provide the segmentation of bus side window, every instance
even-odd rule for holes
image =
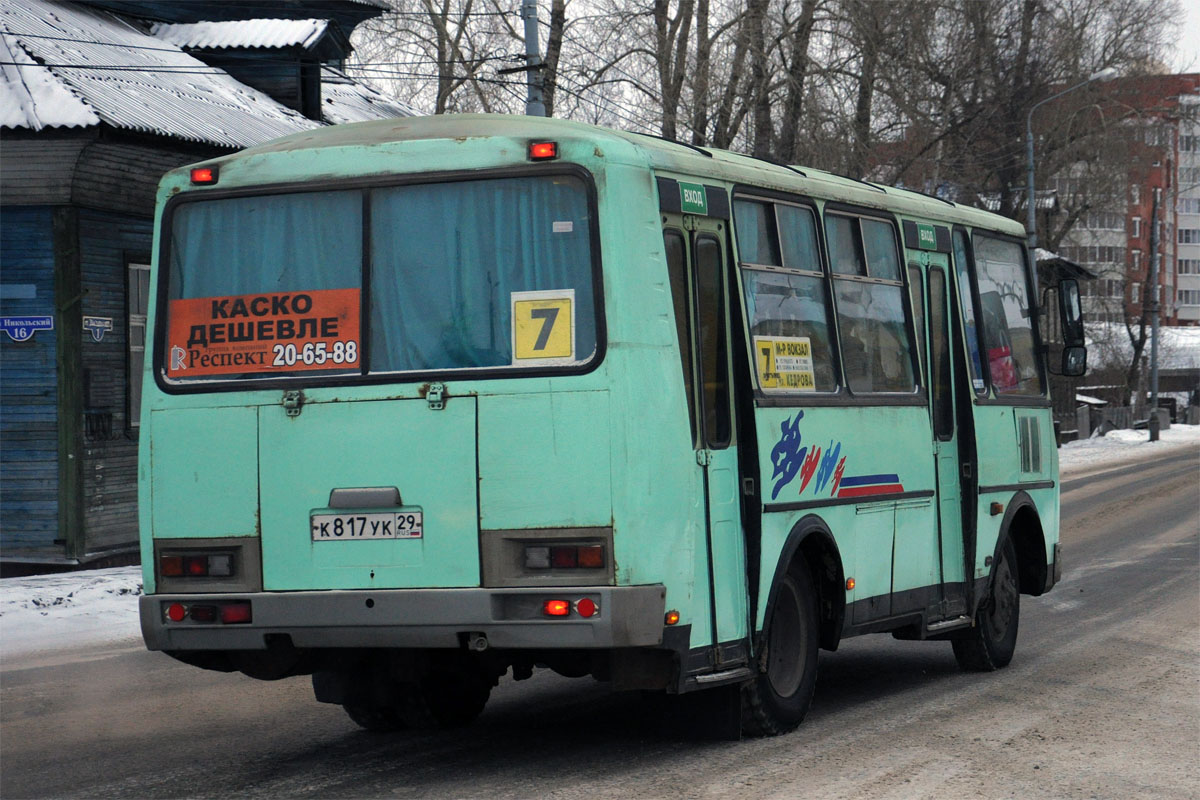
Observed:
[[[942,269],[934,267],[929,270],[929,309],[931,341],[932,345],[929,360],[930,387],[933,406],[934,434],[942,441],[949,441],[954,435],[953,400],[951,390],[951,359],[946,309],[945,275]]]
[[[731,440],[731,419],[724,319],[721,245],[715,237],[700,234],[694,241],[698,336],[700,352],[700,368],[704,439],[705,444],[713,449],[727,447]]]
[[[911,342],[906,321],[905,307],[894,225],[882,221],[858,217],[829,215],[825,220],[831,264],[835,266],[833,279],[843,363],[848,387],[855,393],[910,392],[915,388]],[[851,265],[855,265],[856,272],[849,272]]]
[[[695,401],[693,391],[692,356],[686,261],[686,247],[682,232],[675,229],[665,229],[664,234],[664,242],[681,362],[683,378],[693,442],[695,445],[696,425]]]
[[[979,332],[976,318],[972,283],[970,279],[969,255],[966,233],[960,230],[954,230],[954,258],[956,267],[959,298],[962,311],[966,337],[966,343],[969,356],[968,360],[972,385],[976,392],[986,392],[986,380],[983,374],[979,344]]]
[[[838,378],[834,358],[828,297],[818,242],[815,214],[805,206],[737,199],[734,204],[735,226],[749,331],[756,350],[755,357],[761,390],[765,392],[793,393],[807,391],[832,392],[838,389]],[[790,344],[808,347],[811,369],[773,377],[768,375],[772,347]],[[767,349],[763,356],[759,347]]]
[[[918,362],[925,367],[926,353],[925,328],[925,306],[921,268],[915,264],[910,264],[908,268],[910,296],[912,304],[914,317],[914,327],[917,339]],[[924,373],[928,376],[930,372],[926,369]]]
[[[1039,363],[1031,308],[1030,285],[1022,246],[1015,242],[978,234],[975,238],[975,261],[983,328],[983,339],[992,384],[997,394],[1006,394],[1039,396],[1044,392]]]

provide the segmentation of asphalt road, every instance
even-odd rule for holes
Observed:
[[[1065,578],[1045,598],[1023,598],[1018,654],[1008,669],[985,675],[959,673],[947,642],[900,642],[880,635],[846,641],[837,653],[822,654],[815,706],[804,726],[789,736],[738,742],[707,742],[660,723],[657,707],[632,694],[613,694],[589,679],[571,680],[541,672],[522,684],[504,680],[480,720],[460,732],[372,735],[361,731],[336,707],[314,703],[307,678],[270,683],[197,670],[134,647],[84,650],[42,661],[5,660],[0,678],[0,794],[7,800],[29,797],[317,797],[706,797],[969,797],[1196,798],[1200,791],[1200,453],[1194,450],[1065,481],[1063,503]]]

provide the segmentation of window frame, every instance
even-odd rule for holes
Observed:
[[[1033,274],[1029,251],[1025,240],[1021,237],[977,227],[963,228],[968,234],[970,264],[969,273],[977,315],[981,314],[982,305],[978,288],[978,278],[975,253],[977,249],[976,238],[980,236],[1017,244],[1022,254],[1022,263],[1029,300],[1034,359],[1041,384],[1041,393],[1037,395],[1002,394],[996,390],[986,358],[981,358],[987,375],[987,393],[983,395],[977,393],[977,404],[983,405],[1038,407],[1048,407],[1052,404],[1049,395],[1049,384],[1045,362],[1045,347],[1042,341],[1038,320],[1041,313],[1036,292],[1032,286]],[[982,318],[979,319],[980,329],[982,334]]]
[[[763,407],[818,405],[828,405],[832,401],[849,399],[841,366],[841,351],[829,271],[828,253],[825,247],[822,217],[817,203],[811,198],[749,186],[735,186],[731,196],[730,211],[731,242],[734,246],[736,257],[732,263],[735,267],[738,294],[737,301],[740,305],[744,337],[756,405]],[[837,385],[833,391],[791,392],[767,392],[759,384],[750,321],[746,312],[746,285],[743,279],[743,269],[819,279],[822,289],[827,316],[826,323],[829,333],[832,369]],[[812,215],[820,270],[815,271],[743,261],[737,241],[736,216],[736,205],[739,200],[770,204],[777,238],[780,230],[777,204],[806,209]],[[783,261],[783,246],[780,240],[780,260]]]
[[[447,170],[405,175],[360,176],[327,180],[309,180],[231,188],[213,188],[181,192],[166,202],[157,231],[159,236],[157,281],[151,287],[154,298],[154,379],[159,390],[170,395],[260,390],[285,391],[294,389],[352,385],[361,386],[412,383],[434,380],[486,380],[532,377],[551,377],[586,374],[598,369],[605,360],[607,339],[603,273],[599,229],[599,203],[594,175],[579,164],[560,163],[530,164],[472,171]],[[581,180],[589,215],[589,247],[592,271],[593,313],[595,317],[596,349],[592,357],[581,364],[567,365],[502,366],[385,372],[370,372],[370,332],[369,301],[371,270],[369,246],[372,222],[369,205],[370,190],[425,184],[469,182],[509,178],[541,178],[567,175]],[[165,350],[170,269],[160,266],[170,264],[171,231],[176,211],[189,203],[232,198],[349,190],[361,192],[365,208],[362,222],[363,252],[361,269],[362,335],[364,357],[358,374],[321,375],[314,372],[299,376],[276,375],[246,379],[204,379],[181,382],[166,379]]]
[[[920,358],[916,352],[916,339],[907,269],[907,260],[899,221],[896,215],[890,212],[827,200],[823,206],[819,226],[826,266],[827,282],[833,304],[834,326],[837,332],[839,366],[844,363],[841,345],[840,316],[837,306],[837,294],[832,283],[837,280],[899,287],[901,291],[901,305],[905,318],[904,322],[909,344],[908,350],[913,386],[911,391],[883,392],[856,392],[850,389],[843,367],[841,375],[843,391],[864,405],[895,404],[926,405],[927,393],[922,379]],[[825,231],[824,220],[830,214],[835,216],[854,217],[887,223],[892,228],[894,252],[899,274],[899,281],[872,277],[870,264],[866,259],[866,249],[860,225],[858,229],[858,244],[862,251],[867,272],[865,276],[833,273],[830,266],[832,260],[824,235]]]

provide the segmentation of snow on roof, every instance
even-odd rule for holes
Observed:
[[[48,127],[86,127],[100,123],[100,119],[83,101],[45,67],[39,65],[14,41],[0,34],[0,61],[11,62],[0,66],[0,76],[4,77],[0,85],[0,127],[42,129]]]
[[[10,50],[22,50],[47,69],[41,76],[52,76],[62,90],[40,92],[37,109],[29,108],[5,124],[14,127],[39,129],[36,120],[66,117],[75,125],[94,124],[69,113],[67,98],[73,92],[98,119],[115,127],[173,136],[185,140],[241,147],[313,128],[320,125],[165,42],[142,33],[115,15],[79,6],[42,0],[0,0],[0,28]],[[20,80],[33,96],[25,75],[31,68],[20,67]]]
[[[323,96],[322,115],[328,122],[336,124],[377,120],[383,117],[417,116],[418,112],[410,106],[389,98],[376,90],[351,78],[344,73],[331,67],[322,67],[322,92]]]
[[[317,19],[294,20],[282,19],[255,19],[234,21],[210,21],[187,24],[154,24],[151,28],[151,35],[182,48],[199,49],[249,48],[279,48],[297,46],[308,48],[317,43],[329,28],[329,21]]]

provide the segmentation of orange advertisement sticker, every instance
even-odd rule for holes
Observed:
[[[361,360],[359,288],[170,300],[166,362],[168,378],[185,378],[240,373],[268,373],[356,369]]]

